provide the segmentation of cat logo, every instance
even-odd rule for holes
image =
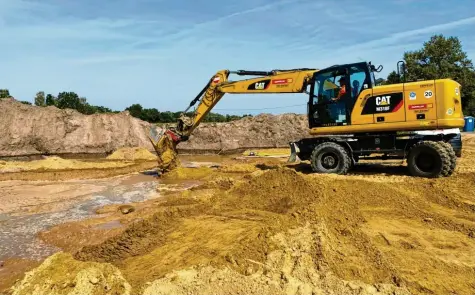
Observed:
[[[380,96],[376,97],[376,105],[381,106],[385,106],[390,105],[390,100],[391,96]]]
[[[261,90],[265,89],[265,82],[256,82],[255,85],[255,89],[257,90]]]
[[[375,101],[377,106],[376,109],[377,112],[389,111],[390,109],[390,100],[391,96],[378,96]]]

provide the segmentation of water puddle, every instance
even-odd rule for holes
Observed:
[[[26,215],[10,214],[0,214],[0,260],[13,257],[36,259],[41,259],[60,250],[57,248],[44,243],[36,237],[38,233],[56,225],[68,222],[97,217],[95,210],[99,207],[106,205],[122,204],[134,202],[142,202],[151,199],[160,197],[160,193],[156,189],[161,181],[150,175],[133,175],[124,179],[120,182],[103,180],[97,182],[106,187],[103,191],[97,192],[76,200],[67,207],[62,207],[60,212],[50,212]],[[112,222],[101,225],[106,228],[114,228],[122,225]],[[185,189],[191,186],[185,184],[180,188]]]

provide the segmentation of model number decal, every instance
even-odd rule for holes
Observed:
[[[434,95],[433,94],[432,90],[425,90],[424,93],[424,97],[426,98],[430,98]]]
[[[384,113],[397,112],[404,104],[403,97],[404,97],[402,92],[396,92],[394,93],[389,93],[382,95],[373,96],[368,98],[363,106],[362,115],[369,114],[377,114]]]

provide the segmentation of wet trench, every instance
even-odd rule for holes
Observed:
[[[152,175],[132,175],[124,178],[119,182],[115,181],[102,180],[96,181],[106,189],[89,194],[76,199],[72,202],[67,202],[68,205],[52,212],[45,212],[34,214],[18,214],[17,212],[0,214],[0,261],[10,258],[22,258],[38,260],[42,259],[60,250],[60,249],[46,244],[37,238],[37,234],[52,227],[63,223],[82,220],[88,218],[96,218],[101,216],[94,212],[98,208],[106,205],[123,204],[135,202],[141,202],[155,198],[160,198],[160,193],[156,190],[161,181]],[[113,223],[100,225],[104,227],[114,227],[119,225]],[[180,186],[184,189],[194,185],[185,183]]]

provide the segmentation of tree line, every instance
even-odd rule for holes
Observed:
[[[456,37],[446,37],[440,34],[436,34],[423,44],[422,49],[404,52],[403,57],[406,67],[401,71],[393,71],[385,78],[378,78],[376,81],[378,85],[383,85],[422,80],[450,78],[461,84],[462,106],[465,115],[475,116],[475,69],[473,63],[463,50],[460,40]],[[106,107],[92,105],[88,103],[86,98],[78,96],[75,92],[61,92],[56,96],[39,91],[34,98],[34,104],[38,106],[55,106],[62,109],[68,108],[76,110],[83,114],[106,113],[119,113]],[[179,116],[181,112],[159,111],[155,108],[144,108],[139,104],[133,104],[125,109],[134,117],[153,123],[166,123],[175,122]],[[252,115],[224,115],[216,113],[209,113],[205,118],[204,122],[228,122]],[[0,88],[0,98],[10,97],[9,90]],[[27,101],[20,101],[26,104],[32,104]]]
[[[112,110],[109,108],[101,106],[92,105],[88,103],[86,97],[80,97],[76,92],[61,92],[56,96],[39,91],[34,98],[34,105],[42,107],[51,106],[55,106],[61,109],[74,109],[83,114],[87,115],[99,113],[118,113],[121,111]],[[176,122],[182,112],[175,112],[167,111],[161,112],[154,108],[144,108],[139,104],[133,104],[130,106],[124,109],[132,115],[132,116],[151,123],[169,123]],[[206,122],[228,122],[250,116],[250,114],[238,115],[233,115],[214,113],[210,112],[203,121]],[[0,99],[12,97],[10,94],[8,89],[0,89]],[[22,103],[32,105],[32,103],[28,101],[19,101]],[[192,114],[190,111],[188,115]]]

